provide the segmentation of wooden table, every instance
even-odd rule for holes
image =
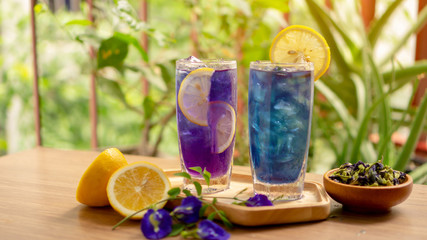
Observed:
[[[126,223],[113,232],[110,228],[122,218],[109,207],[99,208],[91,208],[78,203],[75,199],[75,194],[79,179],[88,166],[99,153],[88,151],[76,151],[58,150],[40,147],[23,152],[0,157],[0,240],[29,239],[121,239],[144,239],[139,228],[139,222],[134,221]],[[405,202],[393,208],[390,213],[378,215],[365,215],[347,212],[342,210],[339,204],[333,203],[331,214],[327,220],[315,222],[251,228],[237,226],[231,231],[232,239],[329,239],[333,240],[342,239],[412,239],[427,239],[427,186],[419,185],[414,185],[412,194]],[[177,159],[165,159],[126,155],[128,162],[143,160],[152,162],[163,168],[178,168],[179,164]],[[321,182],[321,175],[307,174],[307,179]],[[249,168],[236,166],[236,170],[249,172]]]

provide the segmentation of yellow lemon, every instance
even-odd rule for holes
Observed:
[[[127,165],[127,161],[123,155],[118,149],[114,148],[110,148],[103,151],[91,164],[84,173],[81,179],[77,188],[76,197],[77,201],[87,205],[96,207],[105,206],[109,205],[106,189],[108,181],[111,175],[118,169],[123,166]]]
[[[212,138],[213,142],[212,144],[213,148],[213,152],[218,153],[222,153],[230,146],[235,135],[236,115],[233,107],[227,103],[222,101],[215,101],[209,103],[208,117],[210,124],[212,132]]]
[[[207,114],[209,102],[208,101],[208,97],[210,92],[211,82],[211,77],[215,70],[211,68],[200,68],[189,73],[180,84],[180,88],[178,94],[178,103],[179,107],[186,118],[190,121],[198,125],[203,126],[207,126]]]
[[[272,43],[270,50],[270,60],[274,63],[289,63],[308,62],[312,62],[314,66],[314,79],[317,80],[325,73],[329,66],[331,58],[330,57],[330,49],[325,39],[316,31],[308,27],[300,25],[291,25],[277,34]]]
[[[153,164],[143,161],[139,161],[120,168],[111,177],[107,186],[107,193],[110,204],[115,210],[123,216],[128,216],[139,210],[146,208],[153,204],[165,200],[155,206],[159,208],[163,207],[166,203],[168,196],[167,192],[170,190],[171,185],[169,180],[162,169]],[[133,216],[132,219],[141,219],[146,211],[143,211]]]

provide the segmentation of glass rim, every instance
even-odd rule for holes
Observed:
[[[188,59],[180,59],[176,61],[176,68],[179,69],[183,69],[190,68],[188,69],[198,68],[202,66],[210,68],[214,68],[215,70],[228,69],[233,69],[237,68],[237,62],[236,60],[228,59],[198,59],[202,62],[194,62]]]
[[[209,63],[226,63],[224,64],[236,63],[236,60],[230,59],[224,59],[220,58],[216,59],[210,58],[204,58],[198,59],[202,62],[193,62],[190,60],[183,58],[185,59],[179,59],[175,62],[179,63],[183,62],[184,63],[188,63],[192,64],[192,63],[196,64]]]
[[[267,60],[259,60],[257,61],[251,61],[250,64],[250,68],[257,67],[257,68],[262,67],[270,66],[289,67],[296,67],[305,68],[308,70],[314,70],[314,64],[311,62],[292,63],[272,63],[271,61]]]

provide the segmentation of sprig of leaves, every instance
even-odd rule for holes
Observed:
[[[235,200],[234,204],[242,205],[245,206],[249,199],[245,200],[239,199],[238,196],[245,192],[247,188],[243,189],[231,198],[227,197],[216,197],[204,196],[203,193],[201,184],[192,178],[190,174],[186,172],[180,172],[173,175],[182,177],[190,181],[194,186],[198,196],[194,196],[188,189],[182,189],[178,187],[172,188],[167,192],[169,197],[141,210],[137,211],[131,215],[126,217],[114,226],[113,230],[133,216],[150,208],[156,210],[156,206],[160,203],[171,200],[182,200],[181,205],[174,209],[170,214],[175,223],[172,224],[172,229],[168,236],[170,237],[180,235],[185,238],[188,237],[198,237],[197,232],[198,226],[196,221],[200,220],[206,216],[207,220],[200,221],[200,225],[205,225],[206,221],[209,220],[219,219],[227,228],[231,229],[233,225],[227,217],[225,212],[217,208],[218,198],[226,198]],[[202,175],[208,186],[210,185],[211,174],[205,169],[198,167],[192,167],[191,169]],[[223,229],[219,227],[223,233],[228,234]],[[207,200],[206,198],[212,198],[211,200]],[[188,209],[192,209],[189,214]],[[185,208],[185,212],[181,210]],[[192,220],[188,220],[190,216]],[[144,229],[143,232],[145,234]]]

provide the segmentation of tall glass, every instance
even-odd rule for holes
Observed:
[[[258,61],[250,63],[249,91],[249,127],[251,167],[253,179],[254,193],[265,194],[271,199],[280,198],[284,200],[295,200],[301,198],[303,192],[309,145],[312,113],[314,80],[313,73],[313,63],[272,63],[268,61]]]
[[[235,60],[199,60],[191,57],[176,61],[176,83],[177,119],[180,157],[182,170],[190,174],[192,178],[202,185],[204,193],[212,193],[222,191],[229,188],[234,148],[235,129],[236,123],[237,93],[237,65]],[[189,169],[194,167],[199,167],[203,170],[207,170],[211,175],[209,187],[199,172]],[[188,180],[184,178],[184,188],[194,191],[194,185]]]

